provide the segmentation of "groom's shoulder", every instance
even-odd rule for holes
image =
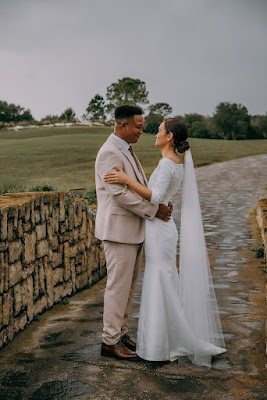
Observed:
[[[112,133],[103,144],[99,150],[98,153],[97,158],[101,156],[102,158],[104,154],[106,157],[108,154],[117,153],[118,151],[118,149],[116,145],[116,139],[112,138]]]
[[[100,152],[106,151],[110,149],[114,149],[116,147],[114,141],[113,136],[112,138],[112,133],[103,144],[100,148],[99,151],[99,152],[102,151]]]

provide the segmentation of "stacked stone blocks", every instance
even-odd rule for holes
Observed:
[[[99,281],[106,273],[104,253],[101,243],[94,236],[94,212],[86,205],[86,200],[73,198],[69,194],[61,192],[41,192],[39,193],[28,193],[10,194],[0,197],[0,347],[12,340],[15,335],[34,319],[36,315],[51,307],[65,297],[73,294],[77,291],[90,286]]]
[[[266,197],[258,200],[257,215],[258,224],[260,229],[262,239],[264,247],[265,266],[266,264],[267,266],[267,199]],[[267,356],[267,320],[266,318],[265,325],[265,343],[266,341],[265,352]],[[266,301],[267,299],[267,283],[266,285]]]
[[[267,262],[267,236],[267,198],[262,198],[258,200],[257,215],[258,224],[260,229],[263,242],[265,251],[265,262]]]

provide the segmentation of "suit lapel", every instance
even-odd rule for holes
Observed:
[[[144,182],[147,187],[147,179],[141,164],[139,160],[136,155],[135,155],[137,162],[140,168],[140,171],[138,170],[142,176]]]
[[[112,135],[111,135],[108,140],[111,140],[114,145],[119,149],[128,160],[132,166],[134,170],[136,176],[139,181],[143,184],[147,185],[147,180],[145,174],[138,158],[136,157],[138,164],[140,167],[140,171],[139,171],[133,158],[125,148],[119,141],[112,137]]]

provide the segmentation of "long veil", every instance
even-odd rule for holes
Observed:
[[[223,335],[215,293],[212,279],[204,234],[197,184],[192,157],[190,149],[185,152],[184,163],[184,173],[182,197],[180,234],[179,290],[179,297],[188,323],[194,335],[199,339],[220,347],[225,347]],[[205,362],[209,365],[211,357],[205,356],[199,351],[199,346],[195,346],[194,354],[189,358],[196,364]]]

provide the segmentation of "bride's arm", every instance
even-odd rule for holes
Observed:
[[[117,172],[111,171],[104,175],[104,181],[111,184],[125,184],[128,186],[143,198],[149,201],[151,200],[152,192],[152,191],[124,173],[120,168],[116,166],[115,168]]]

